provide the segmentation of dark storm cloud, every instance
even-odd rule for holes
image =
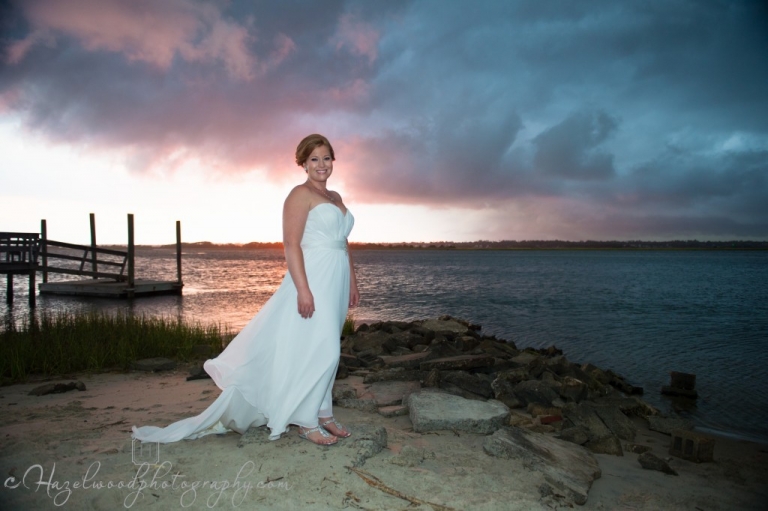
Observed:
[[[304,2],[194,2],[186,0],[120,2],[103,0],[31,0],[13,3],[3,30],[3,65],[0,75],[0,115],[19,116],[28,128],[55,140],[123,152],[135,171],[170,169],[193,157],[222,173],[262,168],[276,178],[291,166],[291,154],[298,138],[311,131],[326,133],[337,146],[340,174],[357,201],[491,208],[504,214],[512,205],[540,201],[549,206],[550,234],[566,232],[566,237],[672,237],[695,232],[698,237],[767,237],[768,212],[761,205],[768,197],[765,157],[768,146],[768,26],[765,8],[758,2],[620,2],[597,0],[586,2],[366,2],[327,1],[309,6]],[[579,232],[559,227],[583,218]]]

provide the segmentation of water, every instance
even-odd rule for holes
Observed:
[[[356,320],[410,320],[449,314],[483,325],[484,332],[514,341],[518,347],[557,345],[572,362],[588,362],[616,372],[645,389],[645,400],[666,411],[674,408],[693,419],[700,428],[768,441],[768,402],[763,391],[768,382],[768,251],[421,251],[354,251],[363,303],[355,312]],[[286,268],[281,250],[213,251],[184,254],[184,296],[145,298],[129,302],[99,299],[38,296],[37,314],[44,310],[123,310],[225,324],[237,331],[253,316],[279,285]],[[669,371],[696,373],[699,398],[694,407],[682,408],[659,394],[660,387],[669,383]],[[171,279],[175,278],[175,254],[169,250],[139,250],[136,266],[140,275]],[[23,293],[26,281],[18,278],[16,304],[9,309],[4,303],[4,286],[0,290],[0,314],[20,320],[29,313]]]

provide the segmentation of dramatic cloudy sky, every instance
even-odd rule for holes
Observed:
[[[303,181],[303,172],[292,162],[295,146],[306,133],[321,132],[330,138],[338,155],[332,185],[342,193],[358,221],[352,241],[548,239],[768,239],[768,13],[764,2],[731,0],[587,1],[377,1],[20,0],[0,3],[0,230],[37,231],[40,218],[47,218],[52,239],[87,241],[89,212],[96,213],[99,243],[124,242],[126,212],[136,214],[138,243],[172,242],[175,219],[182,221],[185,240],[231,242],[280,240],[281,202],[292,186]]]

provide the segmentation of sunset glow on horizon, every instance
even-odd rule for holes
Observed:
[[[126,243],[126,213],[135,214],[136,244],[172,244],[178,219],[186,242],[236,243],[281,241],[282,200],[305,176],[292,160],[297,142],[309,133],[323,133],[333,143],[337,158],[329,187],[339,191],[357,220],[351,242],[415,242],[497,240],[734,240],[768,240],[768,34],[768,11],[758,2],[692,4],[672,1],[630,4],[599,0],[571,4],[527,1],[435,2],[316,2],[310,10],[305,3],[87,0],[26,0],[3,4],[0,14],[0,231],[39,232],[41,218],[47,220],[49,238],[75,243],[89,242],[89,213],[95,213],[99,245]]]

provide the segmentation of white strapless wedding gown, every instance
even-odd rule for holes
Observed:
[[[162,428],[153,426],[133,427],[133,438],[146,442],[166,443],[234,430],[242,434],[249,428],[266,424],[270,429],[270,439],[275,440],[293,424],[310,427],[316,426],[318,417],[332,416],[332,389],[340,357],[340,333],[348,310],[350,277],[346,241],[355,221],[349,211],[345,214],[333,203],[321,203],[310,210],[301,243],[309,286],[314,298],[315,312],[310,319],[301,318],[297,309],[297,291],[289,272],[275,293],[218,357],[205,362],[204,369],[223,392],[204,412]]]

